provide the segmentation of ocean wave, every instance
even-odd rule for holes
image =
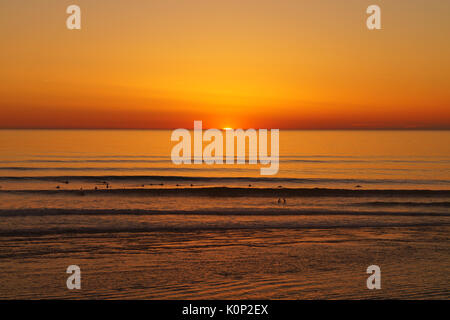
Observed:
[[[417,202],[413,201],[409,202],[387,201],[376,201],[372,202],[367,202],[353,203],[349,205],[354,206],[358,206],[381,207],[399,207],[397,206],[404,207],[433,207],[446,208],[450,208],[450,202]]]
[[[0,230],[0,237],[23,237],[44,236],[67,235],[77,235],[104,234],[108,235],[122,233],[134,233],[132,234],[159,232],[178,232],[182,233],[189,232],[207,232],[235,230],[253,230],[298,229],[350,229],[373,228],[401,228],[443,226],[449,226],[450,223],[439,222],[411,223],[392,222],[386,223],[381,222],[363,223],[335,224],[321,224],[317,223],[297,224],[291,222],[289,223],[275,223],[263,225],[210,225],[172,226],[165,226],[151,225],[136,227],[131,226],[117,227],[83,227],[71,228],[63,227],[59,228],[37,229],[26,229]]]
[[[450,185],[450,180],[434,179],[366,179],[344,178],[299,178],[277,177],[218,177],[193,176],[155,175],[62,175],[60,176],[0,176],[0,181],[52,181],[56,182],[67,181],[101,182],[105,181],[110,182],[133,182],[140,183],[148,181],[164,183],[165,182],[218,182],[231,183],[229,182],[260,183],[294,183],[299,184],[322,183],[365,184],[433,184]],[[164,172],[168,168],[159,168]],[[91,168],[94,170],[97,168]]]
[[[99,195],[130,196],[128,195],[141,196],[180,196],[217,197],[269,197],[267,198],[279,197],[380,197],[450,197],[450,190],[419,190],[373,189],[369,190],[355,189],[306,188],[267,188],[253,187],[249,188],[233,187],[198,187],[194,187],[162,188],[125,188],[90,190],[0,190],[0,194],[35,194],[58,195],[77,195],[82,196]]]
[[[189,215],[212,216],[422,216],[445,217],[450,217],[450,213],[420,212],[403,212],[381,211],[376,212],[372,211],[348,210],[334,210],[312,209],[292,209],[282,208],[278,209],[268,208],[253,209],[243,208],[235,208],[231,209],[227,208],[202,209],[190,210],[166,210],[132,209],[87,209],[30,208],[26,209],[0,209],[0,217],[48,216],[69,216],[67,215],[96,216],[129,215],[132,216],[140,215],[144,216],[161,215]]]
[[[14,160],[0,160],[0,164],[57,164],[65,165],[68,164],[103,164],[112,164],[116,163],[133,164],[140,164],[144,163],[155,164],[166,164],[171,165],[173,161],[169,158],[150,158],[146,159],[132,158],[116,159],[112,158],[98,159],[36,159]],[[280,161],[272,160],[272,163],[293,164],[375,164],[390,164],[394,163],[399,164],[411,164],[415,165],[424,164],[449,164],[450,160],[417,160],[387,159],[301,159],[293,159],[280,157]],[[46,170],[48,167],[20,166],[2,166],[0,170]],[[79,168],[67,167],[57,167],[48,169],[55,170],[59,169],[74,170]],[[248,165],[248,158],[243,158],[235,157],[233,161],[244,160]],[[112,168],[99,168],[97,169],[110,170],[114,170],[113,166]],[[126,170],[140,169],[136,167],[129,167]],[[88,170],[92,167],[84,167],[78,169],[84,169]],[[195,157],[190,160],[194,163]],[[213,161],[216,159],[212,158],[210,159]],[[199,159],[204,161],[204,158]],[[386,170],[389,168],[382,168]]]

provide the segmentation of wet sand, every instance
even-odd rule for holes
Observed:
[[[300,229],[217,230],[186,232],[167,232],[76,235],[50,235],[32,238],[0,238],[0,268],[2,272],[0,283],[0,299],[47,299],[51,298],[110,299],[367,299],[450,299],[449,275],[450,259],[449,226],[424,226],[419,227]],[[82,290],[70,290],[66,288],[66,267],[72,264],[79,264],[82,274]],[[366,286],[366,268],[373,264],[379,265],[382,273],[382,290],[368,290]]]

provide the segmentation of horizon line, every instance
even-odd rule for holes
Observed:
[[[446,131],[450,130],[450,126],[448,127],[424,127],[408,128],[390,127],[370,128],[372,127],[364,128],[348,128],[344,127],[328,128],[236,128],[229,128],[234,130],[239,129],[247,130],[248,129],[253,129],[257,130],[262,129],[268,129],[266,130],[276,129],[286,131],[296,131],[294,130],[303,131]],[[148,130],[174,130],[182,128],[124,128],[110,127],[100,128],[90,127],[86,128],[82,127],[67,128],[53,127],[18,127],[4,128],[0,127],[0,130],[141,130],[139,131]],[[224,128],[203,128],[202,130],[214,129],[225,130]],[[193,130],[195,128],[188,127],[182,129]]]

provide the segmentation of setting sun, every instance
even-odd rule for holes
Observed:
[[[364,22],[365,11],[354,1],[339,2],[328,0],[313,2],[283,0],[283,6],[276,1],[152,1],[138,1],[139,5],[130,5],[126,2],[94,1],[79,0],[79,4],[85,13],[81,30],[67,30],[64,23],[66,5],[62,3],[52,8],[39,2],[8,1],[1,4],[0,21],[13,31],[4,33],[2,44],[0,103],[0,128],[97,128],[162,129],[185,127],[200,118],[211,128],[222,128],[221,119],[233,118],[235,128],[334,129],[394,128],[399,129],[423,128],[434,129],[450,128],[449,59],[450,46],[448,39],[450,20],[446,18],[447,4],[434,2],[434,10],[408,13],[399,2],[389,1],[383,5],[391,28],[387,30],[368,31]],[[424,23],[408,24],[417,14]],[[121,23],[105,24],[107,20]],[[38,19],[34,12],[42,12]]]
[[[146,314],[163,314],[170,319],[291,318],[305,309],[301,300],[369,300],[450,300],[450,24],[450,0],[351,1],[263,0],[62,0],[56,1],[0,0],[0,222],[0,300],[143,300]],[[136,303],[124,305],[123,316],[131,316]],[[294,307],[288,316],[279,314],[288,304]],[[312,312],[321,313],[320,305],[311,304]]]

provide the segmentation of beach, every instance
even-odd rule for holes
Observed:
[[[229,0],[123,1],[10,1],[0,1],[1,44],[0,81],[0,298],[19,311],[33,309],[9,300],[133,300],[169,300],[138,303],[101,303],[108,311],[129,316],[140,303],[148,316],[161,312],[166,318],[197,317],[222,318],[250,316],[291,319],[288,312],[301,318],[309,307],[317,317],[325,311],[336,315],[354,303],[290,302],[268,300],[364,300],[369,299],[428,300],[450,300],[450,0],[368,1]],[[385,313],[379,303],[364,302],[364,316]],[[429,305],[401,301],[399,307],[412,313]],[[66,310],[87,314],[77,306]],[[50,307],[48,301],[32,307]]]
[[[449,226],[413,226],[415,227],[349,228],[200,230],[179,232],[167,231],[81,234],[71,233],[22,238],[16,237],[1,241],[2,274],[0,295],[1,299],[52,299],[57,298],[76,299],[448,299],[450,293],[448,286],[448,270],[450,266],[448,236]],[[382,273],[382,290],[368,290],[366,286],[366,267],[375,263],[380,265]],[[64,270],[73,263],[81,267],[82,289],[69,291],[65,286],[67,275]]]
[[[443,137],[449,132],[315,132],[322,144],[300,144],[314,136],[311,132],[281,132],[280,173],[273,177],[261,177],[256,166],[174,166],[165,152],[169,131],[9,131],[1,135],[0,184],[0,299],[340,299],[449,299],[448,273],[450,269],[450,156]],[[366,268],[377,264],[381,270],[381,290],[368,290]],[[68,265],[78,265],[81,270],[81,290],[67,290]],[[139,144],[131,145],[127,141],[142,141],[145,136],[151,147]],[[339,146],[342,134],[354,143]],[[391,141],[386,144],[368,146],[368,141]],[[415,147],[417,141],[428,142]],[[408,141],[416,141],[408,149]]]

